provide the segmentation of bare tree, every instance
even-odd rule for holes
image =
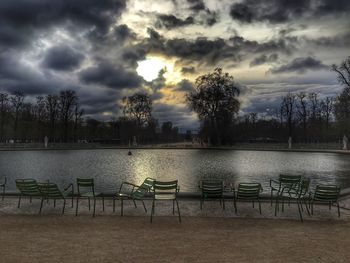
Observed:
[[[293,128],[293,124],[295,111],[295,95],[291,93],[288,93],[286,96],[282,97],[282,99],[281,110],[286,120],[288,131],[289,138],[290,137],[292,137]]]
[[[133,95],[128,97],[124,97],[122,101],[122,109],[125,117],[127,117],[132,120],[134,119],[139,127],[142,127],[149,123],[152,117],[151,113],[152,111],[152,101],[149,95],[141,93],[137,93]]]
[[[73,127],[74,133],[74,140],[76,143],[77,139],[77,134],[78,126],[81,122],[82,120],[82,116],[84,112],[84,110],[80,108],[79,102],[75,104],[74,115],[74,129]]]
[[[307,134],[307,127],[308,109],[308,104],[306,98],[307,98],[307,94],[303,92],[301,92],[296,95],[297,99],[297,111],[298,117],[300,120],[302,124],[303,130],[303,136],[304,140],[306,140]]]
[[[0,124],[0,141],[2,142],[4,139],[4,128],[5,120],[7,116],[7,114],[9,110],[9,101],[8,94],[4,93],[0,93],[0,119],[1,117]]]
[[[221,124],[222,128],[226,127],[226,124],[231,122],[238,112],[240,107],[240,103],[237,98],[239,95],[240,91],[238,87],[235,83],[233,77],[227,73],[223,73],[222,68],[216,68],[214,72],[202,75],[197,78],[195,84],[195,90],[187,94],[186,99],[190,108],[198,114],[199,119],[205,123],[209,121],[211,128],[214,133],[213,139],[215,139],[217,144],[221,144],[221,137],[220,133],[224,130],[219,131],[219,124]]]
[[[19,115],[23,105],[24,97],[23,93],[19,91],[15,91],[13,95],[13,96],[10,97],[10,102],[11,102],[14,114],[14,138],[16,142],[17,136],[18,123]]]
[[[56,123],[58,118],[59,110],[59,97],[56,95],[47,95],[45,98],[45,105],[48,116],[49,126],[49,137],[52,139],[50,140],[55,140],[55,133]]]
[[[332,70],[336,72],[338,75],[338,81],[344,85],[346,89],[347,88],[350,89],[350,57],[349,57],[343,61],[340,65],[341,66],[333,65],[332,66]]]
[[[74,107],[77,103],[78,98],[76,95],[75,91],[69,90],[65,90],[60,92],[59,101],[59,108],[60,116],[63,128],[63,140],[64,142],[68,142],[68,134],[69,124],[72,119],[73,119],[74,113]]]

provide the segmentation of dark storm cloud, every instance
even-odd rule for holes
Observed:
[[[186,79],[181,80],[178,84],[177,84],[175,88],[177,91],[188,92],[193,91],[194,88],[192,83],[188,80]]]
[[[252,67],[260,65],[267,63],[274,62],[278,59],[278,55],[276,54],[272,54],[268,56],[264,54],[260,56],[253,59],[250,63],[250,67]]]
[[[192,40],[190,39],[180,38],[166,39],[153,29],[148,30],[150,36],[141,43],[134,47],[135,49],[139,48],[143,48],[146,53],[160,53],[168,56],[172,56],[180,58],[184,60],[193,60],[207,63],[209,66],[215,64],[219,61],[241,61],[244,56],[248,54],[279,52],[289,55],[295,51],[298,44],[298,39],[294,37],[286,37],[279,39],[274,39],[264,42],[251,41],[239,36],[232,37],[228,40],[221,38],[211,39],[204,37],[198,37]]]
[[[91,84],[100,84],[114,89],[135,88],[139,87],[141,85],[142,81],[141,77],[134,71],[129,70],[125,69],[120,65],[114,65],[110,63],[106,62],[102,62],[96,66],[88,68],[80,72],[80,78],[84,83]]]
[[[75,27],[87,27],[91,29],[93,34],[105,34],[109,26],[120,13],[124,10],[126,5],[125,0],[107,0],[103,1],[85,0],[73,0],[75,1],[65,0],[56,1],[48,0],[36,0],[32,1],[24,0],[2,0],[0,3],[0,45],[10,47],[22,46],[29,43],[38,31],[42,30],[46,30],[51,26],[56,26],[59,24],[65,24],[69,23]]]
[[[287,64],[280,66],[281,67],[271,69],[271,72],[275,74],[278,73],[284,73],[291,72],[304,73],[308,70],[325,70],[330,69],[330,67],[322,63],[321,61],[311,57],[304,57],[306,58],[300,57],[302,58],[295,58],[294,60]]]
[[[203,1],[204,0],[187,0],[187,1],[189,5],[189,9],[195,12],[199,12],[199,11],[207,9],[206,8],[206,7]]]
[[[55,93],[59,88],[63,89],[67,87],[67,83],[63,83],[53,78],[48,78],[42,73],[35,70],[31,67],[22,63],[17,55],[10,52],[2,52],[0,55],[0,85],[1,89],[6,91],[12,93],[19,90],[28,95],[35,95],[42,94]]]
[[[186,74],[191,74],[195,73],[196,69],[195,71],[195,67],[191,66],[193,67],[182,67],[181,72],[181,73]]]
[[[51,69],[55,70],[62,71],[72,70],[78,67],[84,59],[84,55],[76,50],[75,50],[69,46],[64,45],[66,46],[56,46],[51,48],[47,51],[44,59],[42,63],[42,66]]]
[[[119,25],[114,28],[114,33],[117,41],[124,42],[127,40],[131,39],[135,39],[136,38],[136,34],[125,24],[121,24],[123,25]]]
[[[327,15],[341,13],[350,10],[350,2],[346,0],[341,0],[337,1],[331,0],[296,0],[292,1],[288,0],[243,0],[242,2],[231,4],[230,13],[231,17],[234,19],[244,23],[261,22],[266,21],[272,23],[282,23],[305,16],[310,17],[318,17],[323,15]]]
[[[190,16],[185,19],[181,19],[173,15],[169,15],[159,14],[157,17],[156,27],[158,28],[162,28],[163,27],[167,29],[172,29],[186,26],[194,24],[194,18]]]

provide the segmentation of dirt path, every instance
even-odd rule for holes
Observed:
[[[0,217],[0,262],[7,263],[36,262],[34,263],[47,262],[349,262],[350,254],[350,221],[307,221],[303,223],[294,220],[223,218],[206,218],[184,217],[182,224],[178,223],[176,217],[156,217],[154,224],[149,224],[149,217],[132,217],[106,216],[93,218],[89,216],[81,216],[77,217],[48,215],[44,216],[4,215]]]

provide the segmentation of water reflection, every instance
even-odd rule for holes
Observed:
[[[133,156],[127,156],[127,150],[120,149],[114,150],[105,150],[47,151],[30,151],[0,152],[0,174],[9,177],[9,189],[15,190],[14,178],[34,178],[41,181],[48,179],[62,185],[75,181],[77,177],[94,177],[99,189],[105,191],[111,191],[119,186],[122,181],[130,181],[137,184],[142,182],[146,176],[162,180],[169,180],[178,179],[182,191],[197,191],[198,181],[205,178],[222,178],[226,183],[253,182],[261,182],[264,188],[268,189],[269,178],[277,178],[280,173],[301,174],[312,178],[312,187],[319,183],[330,183],[339,184],[343,187],[350,187],[350,155],[346,155],[323,153],[311,153],[256,151],[196,150],[133,150]]]

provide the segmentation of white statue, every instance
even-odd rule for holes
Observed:
[[[343,150],[347,150],[348,139],[344,133],[343,140]]]
[[[48,146],[49,139],[46,135],[44,138],[44,143],[46,149]]]
[[[288,140],[288,149],[292,149],[292,137],[289,137]]]

